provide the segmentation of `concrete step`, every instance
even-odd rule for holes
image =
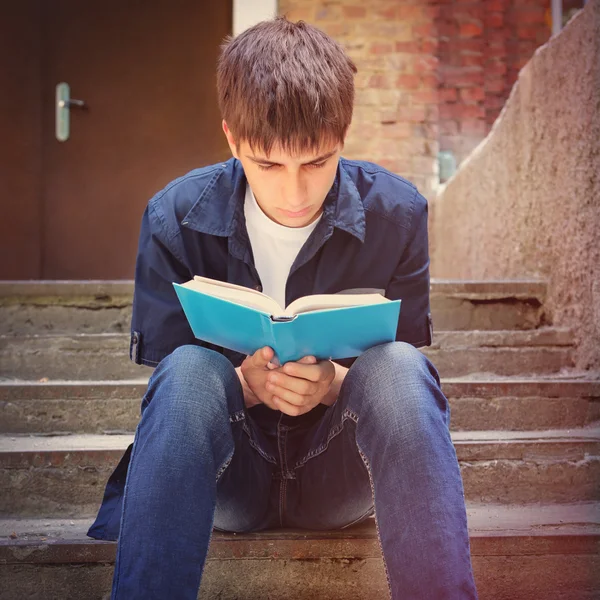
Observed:
[[[582,379],[522,379],[506,378],[467,380],[456,378],[442,380],[442,389],[451,403],[451,428],[458,431],[491,429],[498,430],[537,430],[581,427],[600,422],[600,380]],[[8,434],[121,433],[133,432],[139,420],[141,400],[147,388],[147,379],[125,381],[56,381],[47,383],[6,381],[0,383],[0,433]]]
[[[302,600],[309,598],[336,600],[376,600],[388,598],[386,579],[374,522],[372,518],[351,528],[329,532],[283,529],[246,534],[213,533],[199,596],[203,600],[271,599]],[[521,506],[466,503],[473,571],[481,600],[597,600],[600,587],[600,504],[591,503]],[[0,572],[4,581],[2,596],[4,600],[63,598],[93,600],[109,598],[116,550],[116,542],[101,542],[85,537],[91,519],[57,520],[44,518],[37,520],[0,520]]]
[[[435,333],[432,346],[421,349],[434,363],[442,377],[457,377],[475,373],[491,373],[503,376],[510,376],[555,373],[573,367],[573,337],[570,329],[549,327],[535,330],[518,331],[442,331]],[[37,380],[41,378],[56,379],[103,379],[110,380],[143,378],[149,376],[149,368],[137,365],[129,360],[129,334],[84,334],[62,335],[0,336],[0,378],[9,379]]]
[[[471,501],[501,503],[564,502],[600,500],[600,427],[590,427],[568,430],[526,431],[521,432],[489,431],[451,432],[460,465],[467,499]],[[0,501],[0,515],[39,516],[89,516],[95,514],[100,504],[105,483],[134,435],[128,434],[103,435],[76,434],[68,436],[0,436],[0,487],[3,491]]]
[[[134,282],[128,281],[0,281],[0,334],[15,335],[29,335],[43,333],[116,333],[129,331]],[[441,330],[492,329],[530,329],[549,324],[550,320],[543,307],[546,294],[546,283],[541,281],[520,280],[510,281],[454,281],[433,279],[431,285],[430,301],[435,328]]]

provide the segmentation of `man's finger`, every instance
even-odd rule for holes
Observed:
[[[290,404],[296,406],[303,406],[308,403],[309,397],[298,394],[290,390],[273,384],[267,383],[266,388],[268,392]]]
[[[318,389],[317,383],[306,379],[287,375],[282,372],[278,372],[267,375],[267,381],[279,387],[303,396],[308,396],[317,393]]]
[[[298,362],[304,364],[314,364],[318,363],[316,357],[312,356],[304,356],[306,357],[302,357]]]
[[[287,402],[276,396],[273,396],[272,399],[278,410],[288,415],[293,416],[298,416],[305,413],[310,411],[314,407],[306,406],[298,406]]]
[[[274,355],[274,351],[270,347],[266,346],[257,350],[253,356],[253,365],[258,368],[262,368],[266,367]]]
[[[289,362],[284,365],[282,369],[285,374],[315,382],[320,381],[322,374],[322,368],[317,364],[310,365],[308,364],[303,364],[299,362]]]

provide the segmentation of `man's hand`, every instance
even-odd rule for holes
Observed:
[[[331,404],[330,397],[330,391],[336,375],[336,369],[332,361],[326,360],[317,362],[315,357],[307,356],[296,362],[288,362],[281,367],[273,370],[267,374],[266,390],[272,394],[273,404],[283,413],[293,416],[297,416],[308,412],[321,403]]]
[[[275,411],[279,408],[273,404],[272,394],[266,390],[267,375],[275,368],[270,362],[274,355],[273,350],[269,347],[265,347],[258,350],[252,355],[246,357],[241,365],[240,370],[245,402],[246,406],[250,407],[260,403],[264,403]]]
[[[348,370],[328,360],[317,362],[315,357],[307,356],[296,362],[289,362],[281,367],[274,367],[270,362],[275,353],[269,346],[260,349],[245,359],[240,368],[243,380],[245,401],[248,407],[262,402],[271,408],[292,416],[297,416],[311,410],[320,403],[331,405],[336,399],[343,380]]]

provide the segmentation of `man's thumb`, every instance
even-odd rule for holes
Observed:
[[[304,356],[306,357],[302,357],[298,362],[304,364],[316,364],[317,361],[315,357],[313,356]]]
[[[273,354],[272,350],[268,347],[262,347],[255,355],[256,359],[255,364],[260,367],[265,367],[271,359]]]

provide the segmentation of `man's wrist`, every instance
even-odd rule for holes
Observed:
[[[330,406],[336,402],[343,382],[349,370],[349,369],[338,364],[332,361],[335,369],[335,375],[328,392],[321,402],[323,404]]]
[[[256,405],[261,403],[260,399],[254,393],[250,388],[247,383],[245,379],[241,370],[241,367],[237,367],[235,370],[238,375],[243,391],[244,401],[246,408],[249,408]]]

